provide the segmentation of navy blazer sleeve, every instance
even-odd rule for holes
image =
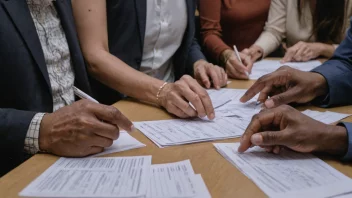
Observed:
[[[311,71],[320,74],[324,76],[327,82],[329,90],[328,94],[322,102],[321,105],[325,107],[337,105],[348,105],[352,104],[352,29],[350,28],[347,35],[345,39],[339,46],[335,52],[334,56],[328,61]]]

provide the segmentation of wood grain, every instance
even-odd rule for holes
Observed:
[[[147,145],[147,147],[129,151],[107,155],[105,156],[128,156],[151,155],[153,156],[152,160],[153,164],[161,163],[176,162],[182,160],[190,159],[193,167],[197,174],[201,174],[213,198],[252,197],[266,197],[264,193],[252,182],[219,154],[216,151],[212,145],[213,142],[198,143],[194,144],[179,146],[175,146],[161,149],[156,146],[140,132],[134,132],[130,134],[140,141]],[[18,197],[18,193],[33,180],[43,172],[58,159],[58,157],[46,154],[38,154],[33,157],[0,179],[0,197]],[[144,104],[131,100],[119,101],[115,106],[133,121],[142,121],[166,119],[173,118],[163,110],[153,106]],[[346,175],[352,178],[352,168],[351,164],[344,164],[339,161],[327,157],[321,156],[322,159],[332,166]],[[232,83],[227,87],[232,88],[247,88],[251,86],[254,81],[244,81],[232,80]],[[352,114],[352,106],[334,108],[328,110],[344,113],[348,113]],[[298,108],[302,110],[308,108],[315,110],[323,110],[316,107],[307,106]],[[240,139],[236,138],[217,142],[236,142]],[[352,117],[345,121],[352,121]]]

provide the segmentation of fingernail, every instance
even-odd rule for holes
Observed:
[[[220,87],[218,86],[216,86],[216,89],[220,89]]]
[[[209,117],[209,119],[213,120],[215,118],[215,114],[213,113],[211,113]]]
[[[267,99],[269,100],[265,101],[265,106],[268,108],[273,108],[274,106],[275,105],[273,100],[271,99]]]
[[[263,139],[261,135],[259,134],[254,134],[251,138],[251,142],[255,145],[261,145],[263,141]]]

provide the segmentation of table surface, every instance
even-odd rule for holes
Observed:
[[[106,157],[131,156],[152,155],[152,163],[154,164],[175,162],[190,159],[195,173],[201,174],[213,198],[240,197],[266,197],[264,193],[251,181],[217,152],[213,146],[213,142],[198,143],[186,145],[163,148],[159,148],[141,133],[138,131],[130,134],[143,143],[147,145],[146,147],[128,151],[106,155]],[[37,154],[21,165],[0,179],[0,197],[18,197],[18,193],[56,161],[58,157],[47,154]],[[130,100],[126,100],[113,104],[132,121],[143,121],[173,119],[174,118],[165,112],[165,111],[155,107]],[[352,164],[344,164],[337,160],[327,157],[319,156],[326,162],[346,175],[352,178]],[[228,85],[228,88],[246,89],[250,87],[254,81],[244,81],[232,80],[232,83]],[[331,108],[330,111],[352,114],[352,106]],[[240,138],[235,138],[216,142],[221,143],[238,142]],[[309,108],[315,110],[322,110],[322,109],[310,106],[299,107],[300,111]],[[352,117],[345,120],[352,122]]]

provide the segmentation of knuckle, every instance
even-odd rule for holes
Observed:
[[[281,105],[280,108],[281,111],[284,112],[291,112],[293,109],[294,108],[288,105]]]
[[[109,114],[110,116],[114,118],[119,117],[121,116],[121,112],[115,108],[114,107],[110,107]]]
[[[264,136],[264,138],[265,136],[264,141],[270,144],[271,143],[275,142],[275,141],[277,138],[277,133],[271,132],[272,133],[268,133]]]

